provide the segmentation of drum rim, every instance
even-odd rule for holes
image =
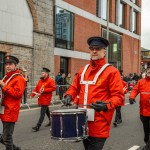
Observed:
[[[84,113],[85,112],[86,114],[86,109],[58,109],[60,110],[55,110],[51,111],[52,115],[54,113],[59,114],[57,113],[62,114],[68,114],[66,113],[70,114],[72,114],[76,113],[74,114],[79,113]],[[70,111],[69,112],[69,110],[70,110]]]
[[[88,136],[88,135],[77,137],[63,138],[59,137],[55,137],[51,135],[51,139],[63,141],[81,141],[87,138]]]

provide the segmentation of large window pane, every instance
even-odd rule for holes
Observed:
[[[111,32],[109,32],[109,39],[110,45],[108,49],[108,62],[116,67],[116,68],[121,69],[122,69],[122,36],[118,34]],[[107,33],[105,29],[103,29],[102,34],[103,32],[103,37],[106,38],[106,33]]]
[[[132,29],[134,30],[132,30],[135,34],[137,31],[137,12],[135,11],[133,11],[133,21],[132,26],[133,24]]]
[[[55,37],[56,35],[55,40],[55,46],[60,48],[69,49],[73,49],[74,47],[74,33],[73,35],[74,31],[74,15],[70,12],[65,10],[58,7],[56,7],[55,12]]]
[[[61,73],[65,73],[67,76],[68,72],[68,58],[62,57],[61,56],[60,63],[60,71]]]
[[[103,18],[101,19],[107,20],[107,0],[97,0],[97,16]]]
[[[119,26],[124,27],[125,17],[125,4],[121,3],[119,5],[118,17],[119,15],[119,23],[118,21],[119,25]]]
[[[1,53],[0,51],[0,81],[4,76],[4,59],[5,53]]]

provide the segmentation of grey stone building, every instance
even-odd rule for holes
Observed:
[[[0,23],[0,80],[4,75],[4,68],[3,59],[5,55],[9,54],[14,55],[20,59],[20,66],[24,66],[28,71],[30,81],[30,85],[35,85],[40,76],[40,72],[42,67],[46,67],[50,68],[51,72],[51,76],[54,77],[54,50],[53,15],[53,0],[17,0],[9,1],[0,0],[1,5],[0,6],[0,18],[1,22]]]

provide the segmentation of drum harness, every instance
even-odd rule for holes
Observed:
[[[87,64],[84,68],[83,73],[82,71],[80,83],[81,84],[85,85],[84,98],[84,105],[83,103],[84,108],[86,108],[88,97],[88,89],[89,85],[95,85],[100,74],[109,66],[111,66],[111,64],[106,63],[108,64],[103,65],[101,69],[97,72],[93,80],[94,81],[85,81],[84,78],[85,73],[89,66],[89,64]]]
[[[18,75],[22,75],[19,73],[14,73],[16,74],[12,74],[8,79],[5,84],[7,85],[10,80],[15,76]],[[2,97],[2,98],[0,102],[0,106],[1,108],[2,104],[4,96],[3,96]],[[4,80],[5,79],[7,75],[5,75],[2,80],[3,82]],[[2,96],[3,94],[2,92]]]

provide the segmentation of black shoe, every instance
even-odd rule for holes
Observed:
[[[37,132],[37,130],[38,132],[40,127],[36,126],[31,128],[33,129],[33,130]]]
[[[16,149],[14,150],[21,150],[21,148],[20,147],[16,147]]]
[[[117,123],[118,124],[122,123],[122,120],[118,120]]]
[[[117,122],[115,122],[113,123],[114,127],[117,127]]]

